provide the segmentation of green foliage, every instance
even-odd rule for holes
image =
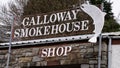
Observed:
[[[101,4],[104,0],[91,0],[90,2],[95,5]]]
[[[111,32],[120,31],[120,26],[114,18],[112,11],[112,6],[111,8],[112,3],[110,3],[104,0],[91,0],[91,3],[97,6],[99,6],[97,5],[101,6],[99,5],[103,3],[104,4],[104,8],[103,11],[107,13],[105,17],[105,22],[103,30],[103,32]]]
[[[104,24],[103,32],[111,32],[120,31],[120,25],[118,25],[114,19],[107,19],[109,20],[105,21],[105,26]]]

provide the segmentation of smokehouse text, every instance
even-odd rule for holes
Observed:
[[[67,32],[67,33],[76,32],[89,30],[89,20],[79,20],[79,17],[77,17],[80,11],[81,13],[81,10],[79,9],[71,9],[73,10],[65,11],[58,12],[46,14],[33,16],[25,16],[22,20],[22,26],[24,27],[20,28],[16,28],[14,31],[14,38],[21,37],[19,38],[35,37],[46,36],[50,35],[63,34]]]

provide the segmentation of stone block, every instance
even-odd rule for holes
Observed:
[[[98,52],[98,46],[96,46],[98,45],[94,46],[94,52]]]
[[[21,54],[16,54],[18,55],[13,55],[17,58],[22,57],[25,57]]]
[[[77,55],[75,53],[70,55],[70,59],[69,60],[77,59]]]
[[[20,63],[27,62],[31,62],[32,58],[33,57],[23,57],[19,58],[19,60]]]
[[[102,55],[102,60],[107,60],[107,56],[106,55]]]
[[[89,64],[81,64],[81,68],[89,68]]]
[[[89,64],[97,64],[97,60],[91,60],[90,59]]]
[[[87,52],[93,52],[93,48],[87,48]]]
[[[102,64],[106,65],[107,64],[107,60],[102,60],[101,63]]]
[[[107,68],[107,66],[105,65],[101,65],[101,68]]]
[[[5,67],[5,63],[0,63],[0,68],[4,68]]]
[[[28,68],[29,67],[31,66],[29,61],[27,64]]]
[[[19,66],[23,67],[27,67],[27,63],[25,62],[23,62],[19,64],[21,65]]]
[[[70,60],[60,60],[60,63],[61,65],[70,64]]]
[[[39,64],[41,64],[41,66],[47,66],[47,61],[43,61]]]
[[[21,52],[24,53],[28,52],[32,52],[32,48],[28,48],[24,49],[24,47]]]
[[[25,55],[26,57],[30,57],[34,55],[33,54],[32,52],[26,52]]]
[[[87,50],[85,49],[80,49],[80,52],[83,53],[87,52]]]
[[[85,54],[84,58],[87,59],[94,57],[93,56],[93,54],[92,53],[89,53]]]
[[[17,67],[13,67],[16,68],[22,68],[19,66],[15,66]]]
[[[33,55],[38,55],[39,51],[39,48],[33,48],[32,51]]]
[[[0,59],[0,63],[5,63],[7,59]]]
[[[12,50],[12,53],[13,55],[20,54],[20,49],[15,49],[17,50]]]
[[[94,68],[94,65],[89,65],[90,68]]]
[[[87,59],[78,59],[78,63],[81,64],[88,64],[89,62],[89,60]]]
[[[36,66],[36,62],[30,62],[30,66]]]
[[[88,48],[84,45],[80,45],[79,48],[81,49],[85,49]]]
[[[1,50],[0,53],[0,55],[4,55],[9,52],[6,50]]]
[[[41,62],[36,62],[36,66],[40,66],[41,64]]]
[[[5,57],[5,55],[0,55],[0,59],[4,59]]]
[[[34,56],[32,60],[32,62],[39,62],[43,60],[43,58],[41,58],[38,56]]]
[[[102,51],[107,51],[107,44],[106,43],[102,43]]]

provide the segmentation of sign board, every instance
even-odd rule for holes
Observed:
[[[38,39],[55,38],[60,37],[73,36],[86,34],[90,34],[93,33],[94,27],[93,20],[88,14],[84,12],[79,8],[75,8],[73,9],[68,9],[60,11],[45,13],[46,14],[31,15],[25,16],[22,18],[21,25],[19,26],[14,27],[14,35],[13,40],[16,41],[21,40],[19,41],[32,40]]]

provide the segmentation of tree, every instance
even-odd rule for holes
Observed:
[[[21,14],[23,14],[23,7],[26,3],[26,0],[14,0],[16,1],[12,1],[8,3],[8,6],[10,7],[6,7],[6,5],[0,6],[1,11],[0,12],[0,22],[5,25],[0,25],[0,30],[1,28],[0,33],[1,33],[0,36],[0,41],[8,41],[10,37],[11,31],[10,33],[11,25],[14,21],[15,23],[15,25],[20,24]]]
[[[111,32],[120,31],[120,26],[114,18],[112,11],[111,5],[113,4],[104,0],[91,0],[91,3],[97,6],[99,6],[97,5],[101,6],[99,5],[103,3],[104,5],[104,9],[102,10],[108,14],[105,16],[105,22],[103,30],[103,32]]]

